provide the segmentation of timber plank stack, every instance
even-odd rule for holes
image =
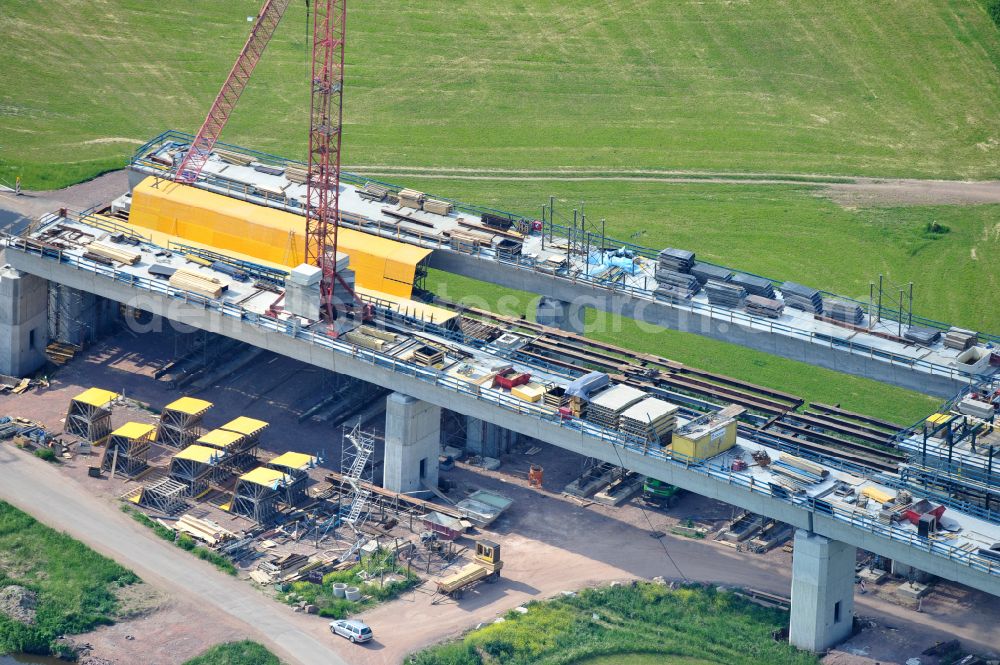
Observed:
[[[679,408],[675,405],[657,398],[649,397],[638,402],[624,411],[620,417],[620,427],[625,432],[645,439],[662,443],[668,440],[676,425],[676,414]]]
[[[426,199],[423,203],[423,210],[434,214],[447,215],[451,213],[453,209],[453,205],[449,202],[433,199]]]
[[[413,359],[417,364],[425,366],[432,366],[444,361],[444,353],[440,349],[427,345],[416,348],[413,355]]]
[[[661,269],[686,273],[690,271],[695,262],[695,254],[690,251],[672,248],[666,248],[659,253],[658,258],[658,267]]]
[[[781,301],[756,295],[750,295],[746,300],[746,309],[749,314],[769,318],[780,318],[783,313],[784,306]]]
[[[424,193],[416,190],[408,189],[403,189],[398,193],[399,203],[400,207],[406,207],[413,208],[418,210],[422,208],[422,204],[425,197]]]
[[[976,345],[978,336],[975,332],[968,330],[953,327],[948,330],[944,337],[944,343],[945,347],[963,351]]]
[[[771,299],[775,298],[775,294],[773,286],[769,280],[751,275],[740,273],[736,273],[732,277],[730,281],[745,288],[748,294],[760,296]]]
[[[816,314],[823,314],[823,300],[819,290],[793,282],[787,281],[782,284],[781,288],[782,296],[787,306],[804,311]]]
[[[185,269],[178,269],[169,278],[169,284],[173,287],[215,299],[220,297],[225,287],[219,279],[202,275]]]
[[[725,307],[734,308],[742,307],[747,294],[746,288],[738,284],[728,283],[711,280],[706,283],[705,288],[706,293],[711,304]]]
[[[141,252],[105,244],[98,242],[93,242],[86,246],[87,252],[115,262],[130,265],[136,264],[141,259]]]
[[[646,394],[637,388],[623,384],[617,384],[599,393],[590,399],[587,412],[587,419],[608,429],[618,429],[620,416],[624,411],[644,398]]]
[[[826,316],[835,320],[854,325],[859,325],[863,323],[864,319],[864,312],[860,305],[840,300],[832,299],[824,299],[823,304],[823,309]]]

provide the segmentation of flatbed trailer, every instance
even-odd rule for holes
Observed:
[[[500,546],[492,541],[482,540],[477,542],[474,561],[464,566],[452,574],[437,580],[437,592],[442,595],[457,599],[461,598],[466,590],[470,589],[481,582],[494,583],[499,580],[503,563],[500,559]]]

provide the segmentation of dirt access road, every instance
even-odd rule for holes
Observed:
[[[90,493],[56,468],[5,445],[0,448],[0,498],[31,514],[51,527],[65,532],[134,571],[145,581],[173,596],[195,601],[204,611],[222,612],[243,623],[245,635],[269,645],[285,662],[306,665],[346,665],[350,662],[334,649],[346,647],[333,639],[326,626],[326,621],[314,616],[292,613],[290,609],[264,598],[249,585],[224,575],[184,551],[157,540],[150,531]],[[377,650],[379,645],[375,644],[368,649]],[[141,650],[141,641],[134,647]]]

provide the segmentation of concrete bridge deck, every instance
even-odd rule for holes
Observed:
[[[919,537],[911,524],[881,524],[877,509],[863,509],[842,501],[829,492],[839,480],[858,487],[869,485],[890,490],[873,479],[856,478],[830,465],[829,479],[801,493],[787,492],[772,484],[769,472],[758,468],[734,473],[728,453],[705,461],[686,460],[631,436],[576,418],[566,418],[554,410],[514,398],[504,391],[483,387],[457,375],[334,339],[317,326],[270,317],[245,306],[247,294],[233,293],[229,299],[212,300],[173,288],[164,282],[143,276],[144,266],[111,267],[82,258],[80,251],[55,250],[29,238],[6,237],[5,258],[18,271],[150,312],[193,327],[217,333],[336,372],[356,377],[395,391],[597,459],[615,464],[701,494],[774,518],[830,540],[860,547],[940,576],[1000,595],[1000,562],[977,552],[1000,540],[1000,526],[953,508],[948,511],[950,530],[931,538]],[[571,378],[540,367],[523,366],[556,382]],[[470,357],[491,357],[491,349],[472,347],[463,349]],[[740,440],[744,452],[761,448],[758,443]],[[510,362],[498,354],[496,362]],[[434,332],[414,331],[425,337]],[[772,449],[773,459],[781,453]]]
[[[443,215],[390,205],[363,195],[364,179],[342,173],[341,207],[344,226],[435,250],[427,265],[504,287],[545,294],[556,301],[570,304],[567,316],[581,326],[580,308],[589,307],[669,328],[690,332],[835,370],[882,381],[947,398],[963,387],[983,380],[997,371],[990,363],[990,352],[981,346],[975,361],[939,341],[930,345],[916,345],[899,338],[909,324],[947,330],[947,324],[884,309],[881,316],[869,316],[861,327],[845,327],[789,307],[776,319],[753,316],[742,310],[710,304],[703,292],[689,299],[668,302],[654,295],[657,250],[607,238],[591,232],[547,222],[542,231],[524,237],[522,251],[514,256],[502,255],[490,247],[480,246],[465,252],[454,248],[448,234],[481,226],[482,216],[492,211],[457,203],[453,212]],[[306,187],[290,180],[282,173],[262,172],[255,167],[263,164],[282,169],[298,163],[234,146],[224,149],[245,155],[250,164],[233,164],[213,154],[196,186],[302,215]],[[166,164],[191,136],[169,131],[140,148],[130,166],[135,177],[170,175]],[[598,249],[626,249],[640,258],[636,266],[612,279],[591,264]],[[1000,338],[980,334],[981,342],[1000,342]],[[824,291],[822,295],[850,300]],[[857,303],[868,311],[870,303]]]

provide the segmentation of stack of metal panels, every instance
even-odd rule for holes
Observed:
[[[678,406],[660,399],[649,397],[638,402],[621,413],[620,420],[621,429],[627,433],[655,442],[664,442],[675,428]]]
[[[858,326],[864,322],[864,312],[860,305],[844,301],[832,299],[823,299],[823,309],[825,313],[829,318]]]
[[[666,248],[659,253],[658,258],[659,263],[658,267],[662,269],[686,273],[690,271],[695,262],[695,253],[685,250],[670,248]]]
[[[690,270],[691,274],[695,276],[702,285],[711,279],[724,282],[732,280],[733,272],[726,268],[701,262],[695,262]]]
[[[704,285],[710,304],[733,308],[742,307],[744,300],[747,296],[747,291],[742,285],[735,284],[710,280]]]
[[[744,287],[749,294],[760,296],[771,299],[775,298],[775,294],[772,283],[768,280],[763,278],[741,273],[735,273],[730,280],[733,283]]]
[[[787,306],[809,312],[818,314],[822,314],[823,310],[823,299],[818,290],[793,282],[787,281],[782,284],[781,289],[782,296]]]
[[[590,399],[587,414],[587,419],[608,429],[618,429],[621,413],[647,396],[644,392],[634,387],[622,384],[616,384],[602,391]]]
[[[937,342],[941,335],[940,331],[935,329],[915,326],[909,326],[903,336],[906,339],[921,345],[929,346]]]
[[[944,343],[945,347],[960,350],[965,350],[977,344],[977,333],[967,330],[953,327],[948,330],[944,337]]]
[[[659,286],[669,286],[689,291],[693,294],[701,290],[701,283],[694,275],[667,269],[660,268],[655,271],[655,278]]]
[[[690,300],[694,293],[693,291],[680,287],[664,284],[654,290],[654,297],[672,302],[680,302],[686,300]]]
[[[756,295],[750,295],[746,301],[746,309],[749,314],[759,316],[770,318],[779,318],[783,313],[784,306],[781,301]]]

